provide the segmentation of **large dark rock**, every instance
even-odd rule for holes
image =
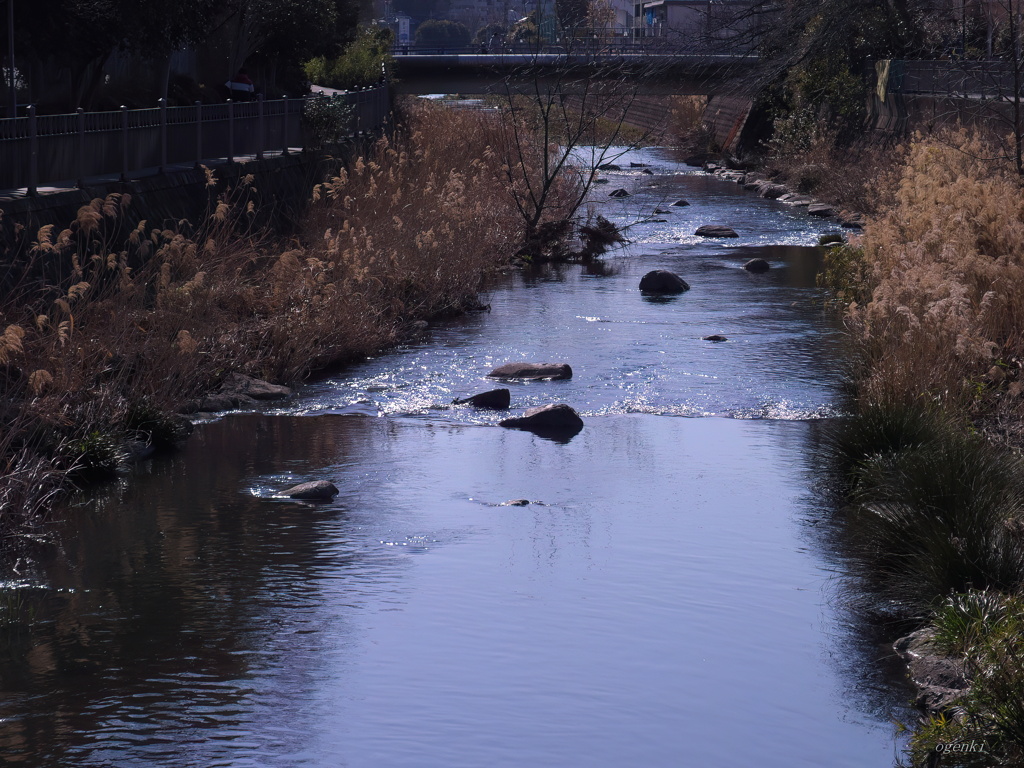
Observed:
[[[754,258],[745,263],[742,267],[746,270],[753,273],[762,273],[767,272],[770,268],[770,264],[765,259],[759,258]]]
[[[676,274],[665,270],[654,270],[644,275],[639,284],[640,292],[647,294],[678,294],[691,289],[688,283]]]
[[[808,214],[815,217],[826,218],[833,216],[835,212],[831,206],[821,203],[814,203],[808,205]]]
[[[926,627],[894,642],[894,650],[907,664],[909,676],[918,690],[916,705],[930,714],[938,714],[947,709],[966,693],[969,687],[963,661],[946,655],[935,644],[935,629]]]
[[[620,171],[621,167],[613,163],[605,163],[597,166],[597,170],[608,171]]]
[[[277,495],[298,500],[325,501],[330,501],[340,492],[333,483],[323,480],[318,480],[299,484],[283,491]]]
[[[489,378],[545,380],[568,379],[572,377],[572,368],[566,363],[546,363],[514,362],[497,367],[488,374]]]
[[[578,413],[567,404],[552,404],[528,409],[522,417],[517,417],[504,420],[498,424],[503,427],[530,431],[541,435],[560,436],[572,436],[579,432],[584,426],[583,422]]]
[[[726,226],[716,225],[705,225],[700,227],[696,230],[695,234],[699,236],[711,238],[737,238],[738,234],[732,229]]]
[[[644,175],[654,175],[654,171],[648,168],[645,168],[640,172]]]
[[[669,205],[676,207],[685,207],[690,205],[689,202],[684,199],[679,199]]]
[[[704,340],[714,342],[724,342],[728,340],[725,336],[717,334],[706,336],[701,338]]]
[[[285,386],[277,385],[239,373],[230,373],[223,381],[220,390],[221,394],[244,396],[257,400],[269,400],[282,399],[291,395],[293,390]]]
[[[616,198],[622,198],[630,196],[630,194],[626,189],[620,188],[609,193],[609,197]]]
[[[499,410],[504,410],[509,408],[511,399],[511,394],[509,389],[505,388],[500,388],[491,390],[471,396],[467,398],[454,400],[452,404],[468,404],[480,408],[485,408]]]

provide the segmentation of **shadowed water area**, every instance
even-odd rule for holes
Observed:
[[[531,275],[510,275],[485,298],[492,310],[437,325],[426,339],[309,386],[285,406],[203,423],[181,454],[144,464],[129,478],[73,503],[58,554],[24,573],[8,587],[32,620],[0,629],[0,755],[21,766],[350,766],[354,768],[575,766],[816,767],[891,766],[901,693],[873,671],[878,650],[840,606],[842,563],[829,549],[818,447],[824,418],[837,413],[841,358],[839,328],[813,284],[821,253],[807,246],[834,226],[678,164],[660,150],[647,150],[618,160],[651,163],[655,177],[624,169],[596,191],[602,213],[623,224],[681,197],[692,203],[629,229],[632,246],[609,257],[605,271],[566,266]],[[510,385],[514,414],[531,405],[565,401],[580,411],[587,426],[571,439],[558,441],[496,426],[502,415],[449,405],[452,399],[497,386],[483,377],[494,366],[517,360],[569,362],[572,380]],[[314,505],[268,498],[296,481],[331,478],[342,492],[333,503]],[[677,271],[693,288],[663,302],[641,297],[636,284],[651,268]],[[739,239],[711,242],[691,236],[698,225],[732,225]],[[766,257],[774,268],[759,276],[740,268],[752,256]],[[621,201],[603,200],[618,185],[635,192]]]

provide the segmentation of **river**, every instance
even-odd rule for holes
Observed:
[[[666,151],[651,148],[619,159],[652,164],[654,177],[624,169],[596,192],[601,213],[624,224],[660,205],[671,212],[630,228],[631,246],[608,257],[604,272],[572,265],[508,276],[485,298],[492,310],[436,324],[427,338],[308,386],[283,406],[208,421],[178,455],[142,463],[130,477],[72,502],[58,553],[7,583],[8,608],[32,619],[3,625],[0,664],[0,753],[17,766],[463,768],[561,767],[829,768],[892,766],[899,744],[890,719],[911,717],[900,706],[907,693],[877,670],[879,649],[843,606],[844,563],[829,548],[829,497],[822,491],[821,428],[840,403],[841,333],[813,284],[821,253],[809,245],[836,226],[681,165]],[[564,401],[579,410],[587,426],[571,440],[556,441],[496,426],[502,416],[449,405],[453,398],[493,387],[483,376],[496,365],[517,360],[569,362],[572,380],[512,385],[513,409]],[[267,498],[295,481],[330,478],[342,491],[333,504],[310,505]],[[668,301],[647,300],[636,290],[640,276],[656,267],[678,272],[693,289]],[[739,239],[709,242],[691,234],[707,223],[729,224]],[[765,256],[774,268],[760,276],[740,268],[753,255]],[[602,199],[618,185],[635,193],[621,200]]]

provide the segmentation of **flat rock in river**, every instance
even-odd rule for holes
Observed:
[[[571,367],[565,363],[548,363],[512,362],[495,368],[487,376],[491,378],[512,379],[548,380],[567,379],[573,376]]]
[[[698,228],[695,233],[698,236],[713,238],[737,238],[738,234],[730,227],[719,225],[705,225]]]

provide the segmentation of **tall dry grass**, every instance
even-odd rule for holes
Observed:
[[[0,546],[26,534],[26,520],[42,521],[55,493],[68,478],[86,480],[114,472],[126,457],[126,444],[167,445],[182,437],[186,428],[174,415],[233,371],[281,382],[296,382],[318,369],[364,356],[403,339],[413,321],[473,306],[489,272],[513,257],[523,233],[523,223],[503,176],[499,129],[484,116],[423,106],[409,111],[402,130],[317,189],[299,235],[285,244],[266,241],[248,229],[254,216],[249,177],[196,228],[183,221],[176,229],[151,228],[144,221],[126,233],[123,215],[132,203],[127,195],[112,195],[83,206],[68,228],[42,227],[0,309]]]
[[[860,389],[863,398],[876,403],[908,402],[923,396],[954,407],[971,406],[989,383],[1004,383],[1016,376],[1024,349],[1024,189],[1019,178],[1005,161],[990,160],[999,154],[980,137],[960,130],[940,137],[913,140],[891,205],[866,228],[862,243],[870,300],[862,306],[851,306],[850,315],[864,366]]]

